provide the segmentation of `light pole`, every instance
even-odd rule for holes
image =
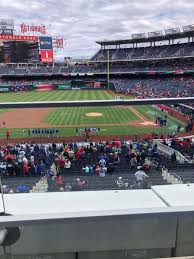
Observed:
[[[110,76],[110,53],[108,48],[107,51],[107,78],[108,90],[109,90]]]

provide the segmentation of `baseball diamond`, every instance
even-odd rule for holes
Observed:
[[[125,107],[119,106],[113,107],[109,106],[107,107],[78,107],[56,108],[44,108],[38,109],[34,108],[26,109],[2,109],[0,112],[0,123],[5,122],[6,124],[6,130],[9,129],[12,138],[19,138],[25,136],[21,131],[25,129],[26,132],[35,128],[59,128],[59,136],[64,137],[75,136],[75,128],[94,127],[100,127],[101,129],[100,135],[108,136],[109,135],[125,135],[146,134],[152,132],[164,134],[176,132],[178,125],[181,127],[181,131],[184,131],[185,123],[168,114],[166,126],[160,127],[156,122],[155,124],[156,117],[165,117],[166,113],[151,106],[135,106]],[[23,101],[43,101],[48,100],[52,101],[59,100],[102,100],[106,99],[113,100],[117,94],[112,91],[102,90],[61,90],[59,91],[50,91],[38,92],[34,91],[28,92],[6,93],[0,94],[0,101],[10,101],[14,102]],[[5,128],[0,128],[0,138],[5,138]],[[91,114],[99,114],[102,116],[85,116]],[[33,136],[26,133],[25,138],[30,138]],[[122,96],[122,98],[130,98],[128,97]]]

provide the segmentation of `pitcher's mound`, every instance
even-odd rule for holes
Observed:
[[[99,117],[104,115],[100,113],[96,113],[92,112],[91,113],[87,113],[83,116],[90,117]]]

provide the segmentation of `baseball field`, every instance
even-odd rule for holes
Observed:
[[[184,131],[184,123],[169,115],[167,119],[167,126],[163,127],[159,127],[155,122],[156,117],[164,117],[165,113],[156,109],[151,106],[147,106],[113,107],[109,106],[107,107],[103,107],[55,108],[45,108],[4,110],[0,110],[0,123],[2,128],[2,122],[5,122],[5,128],[0,129],[0,138],[5,138],[5,132],[8,128],[12,138],[18,138],[22,137],[22,129],[45,128],[59,128],[59,136],[75,136],[75,128],[96,127],[101,129],[100,135],[112,136],[117,135],[131,135],[152,133],[155,132],[164,134],[169,133],[176,132],[178,124],[182,129],[180,130]],[[115,95],[112,91],[98,90],[64,90],[59,91],[38,92],[36,91],[28,92],[6,93],[0,94],[0,102],[17,102],[21,101],[25,102],[36,101],[53,101],[62,100],[66,101],[77,100],[108,100],[115,99]]]

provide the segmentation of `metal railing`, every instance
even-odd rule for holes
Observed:
[[[176,154],[177,162],[178,160],[180,164],[189,163],[191,162],[183,155],[178,151],[168,146],[163,144],[159,141],[157,140],[153,140],[154,144],[156,144],[159,151],[165,154],[170,157],[171,155],[175,153]]]

